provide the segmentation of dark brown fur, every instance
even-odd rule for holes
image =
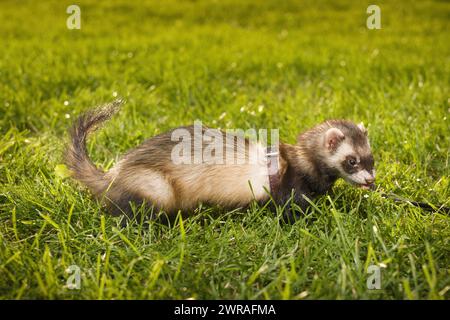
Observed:
[[[324,133],[330,128],[337,128],[342,131],[347,138],[347,141],[355,148],[367,149],[367,131],[359,129],[357,125],[349,121],[343,120],[329,120],[299,135],[296,145],[280,144],[280,157],[284,159],[286,164],[285,172],[282,176],[280,189],[275,198],[279,204],[285,204],[292,196],[292,202],[297,204],[302,210],[306,210],[309,206],[307,199],[313,199],[328,192],[340,176],[339,171],[335,168],[330,167],[324,160],[323,144],[322,139]],[[290,209],[290,204],[285,211],[284,216],[288,221],[295,220],[295,211]],[[370,152],[370,159],[364,159],[365,168],[373,167],[373,158]],[[349,173],[356,169],[346,167]]]

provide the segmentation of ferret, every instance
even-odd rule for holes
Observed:
[[[65,154],[65,161],[74,178],[86,186],[96,198],[106,205],[107,210],[114,216],[123,215],[132,219],[135,205],[144,205],[173,216],[178,212],[193,212],[200,204],[204,204],[226,208],[235,208],[246,207],[253,201],[264,204],[271,200],[277,205],[283,205],[294,202],[305,212],[309,205],[308,199],[312,199],[329,191],[338,178],[342,178],[353,185],[365,188],[373,187],[375,178],[374,161],[368,138],[368,133],[364,125],[345,120],[328,120],[299,135],[296,144],[279,143],[274,150],[245,138],[243,144],[239,144],[224,131],[202,127],[200,131],[202,135],[208,130],[224,138],[223,147],[227,156],[232,156],[233,162],[213,163],[204,160],[178,164],[173,158],[174,150],[180,142],[173,137],[177,129],[191,134],[192,140],[199,139],[200,143],[192,143],[190,151],[194,152],[200,147],[207,147],[210,143],[196,131],[193,126],[181,127],[150,138],[137,147],[129,151],[107,172],[96,167],[87,154],[86,139],[92,131],[118,111],[121,102],[116,101],[83,114],[76,120],[70,131],[70,141]],[[288,204],[283,215],[286,221],[294,221],[299,216]],[[261,161],[249,161],[252,153],[258,155]]]

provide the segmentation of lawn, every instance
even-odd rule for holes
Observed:
[[[76,1],[81,10],[81,30],[69,30],[66,25],[68,1],[0,1],[0,299],[370,299],[450,299],[450,218],[446,214],[426,211],[380,197],[380,193],[356,189],[340,181],[329,195],[323,196],[293,225],[279,224],[278,213],[256,204],[249,209],[226,212],[207,207],[198,208],[191,219],[179,219],[171,225],[133,223],[122,229],[118,220],[105,214],[88,192],[65,175],[62,157],[68,128],[76,116],[89,108],[122,97],[127,100],[120,113],[87,142],[93,162],[107,170],[122,153],[151,136],[198,119],[209,126],[224,128],[278,128],[283,141],[294,143],[298,133],[328,118],[345,118],[367,124],[375,159],[378,188],[415,200],[450,206],[450,177],[449,160],[450,138],[450,4],[445,1],[379,1],[382,29],[370,31],[366,26],[368,1],[251,1],[231,0],[209,1],[147,1],[140,4],[122,0],[111,3],[96,1]],[[381,290],[367,289],[368,266],[380,266]],[[80,288],[68,287],[69,265],[80,269]]]

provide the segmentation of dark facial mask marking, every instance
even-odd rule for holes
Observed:
[[[355,160],[356,162],[356,157],[354,156],[348,155],[342,163],[341,162],[342,167],[346,173],[351,174],[356,173],[358,170],[358,165],[354,166],[350,164],[350,160]]]

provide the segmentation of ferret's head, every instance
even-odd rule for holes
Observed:
[[[348,121],[327,121],[325,125],[322,143],[324,148],[324,160],[329,167],[336,169],[341,177],[348,182],[354,185],[367,189],[373,187],[375,179],[374,161],[369,142],[367,130],[362,123],[357,125]]]

